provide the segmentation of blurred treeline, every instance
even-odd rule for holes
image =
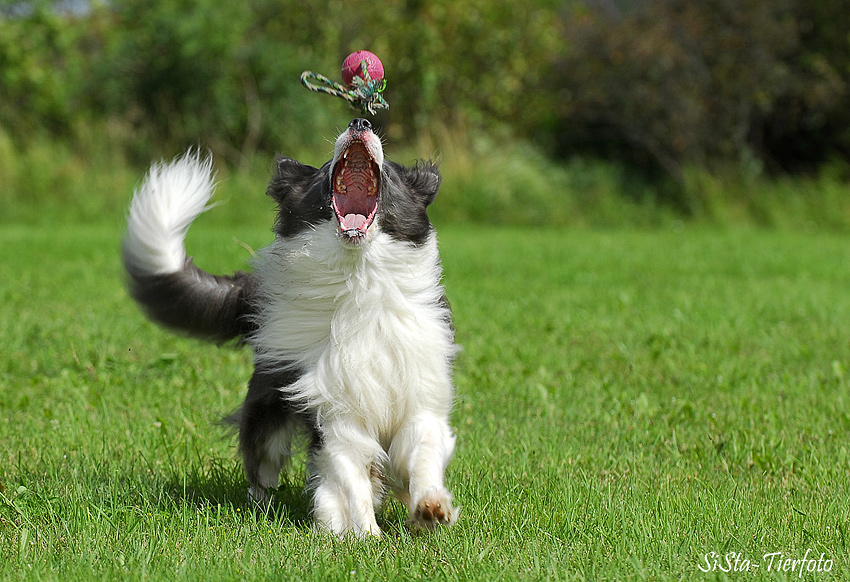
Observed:
[[[189,145],[202,144],[234,168],[249,169],[258,153],[328,151],[327,141],[355,114],[340,101],[304,90],[297,78],[307,68],[338,79],[341,60],[352,50],[370,49],[382,58],[387,73],[390,110],[375,119],[389,143],[426,144],[437,149],[450,140],[458,151],[479,149],[483,156],[514,149],[537,165],[575,167],[575,160],[610,160],[625,182],[639,182],[641,188],[624,188],[625,196],[649,196],[693,214],[695,190],[718,187],[716,175],[755,176],[818,175],[826,170],[833,180],[847,181],[850,146],[850,0],[528,0],[389,0],[385,2],[291,0],[211,0],[7,1],[0,6],[0,137],[12,145],[2,151],[23,151],[36,140],[63,144],[76,153],[103,146],[138,168],[153,158],[173,155]]]
[[[236,164],[257,151],[295,150],[320,144],[356,113],[341,102],[306,90],[299,83],[300,72],[310,69],[340,80],[340,62],[351,51],[366,48],[381,56],[387,72],[390,113],[378,120],[392,139],[412,140],[436,125],[507,123],[521,132],[531,131],[540,118],[533,110],[552,106],[542,88],[547,69],[559,51],[555,3],[527,4],[504,0],[405,2],[251,0],[234,2],[215,0],[111,0],[80,11],[57,9],[56,2],[14,2],[0,23],[0,127],[22,141],[37,133],[73,139],[80,126],[102,125],[125,133],[127,147],[144,163],[156,153],[199,141]],[[60,9],[75,3],[58,3]]]

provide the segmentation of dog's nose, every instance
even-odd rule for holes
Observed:
[[[355,118],[350,122],[349,127],[351,129],[358,132],[361,132],[372,129],[372,125],[367,119],[361,118]]]

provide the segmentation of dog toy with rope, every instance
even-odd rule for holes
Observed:
[[[373,115],[377,111],[388,109],[389,105],[382,95],[386,85],[383,66],[380,60],[375,54],[365,50],[355,52],[348,55],[342,65],[342,76],[347,87],[335,82],[324,76],[311,71],[304,71],[301,75],[301,81],[304,86],[313,91],[326,93],[330,95],[344,99],[354,108]]]

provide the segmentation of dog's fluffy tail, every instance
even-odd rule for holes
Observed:
[[[130,292],[152,319],[168,327],[207,339],[222,341],[245,336],[251,332],[251,314],[254,279],[250,274],[238,273],[231,276],[214,276],[196,267],[185,252],[184,241],[189,226],[206,208],[214,189],[214,176],[211,157],[201,158],[197,152],[192,151],[172,162],[154,164],[141,187],[136,190],[129,211],[127,232],[122,245],[123,262],[129,277]]]

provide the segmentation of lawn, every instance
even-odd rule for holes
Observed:
[[[2,226],[0,238],[0,578],[11,580],[389,580],[583,580],[846,579],[850,577],[850,244],[848,235],[744,230],[570,231],[447,226],[440,229],[446,284],[463,350],[456,364],[457,401],[453,417],[459,444],[446,478],[463,510],[457,526],[431,535],[410,535],[401,505],[390,501],[379,516],[385,535],[379,540],[338,540],[312,529],[302,488],[303,461],[277,492],[272,513],[260,515],[249,505],[233,438],[217,421],[240,403],[251,368],[248,350],[179,338],[148,323],[124,293],[118,256],[121,225],[104,222],[84,226]],[[201,266],[217,272],[245,268],[248,250],[269,242],[268,228],[205,223],[191,231],[189,251]]]

